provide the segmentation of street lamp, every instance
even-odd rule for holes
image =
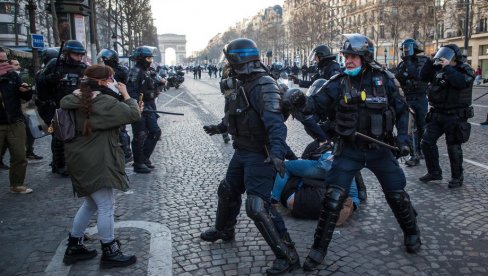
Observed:
[[[385,68],[389,67],[388,66],[387,59],[388,52],[388,49],[385,45],[384,53],[385,63]]]

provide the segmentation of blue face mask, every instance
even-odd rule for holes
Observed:
[[[362,66],[360,66],[354,69],[348,70],[350,69],[345,69],[344,72],[346,74],[353,77],[358,75],[360,72],[362,68]]]

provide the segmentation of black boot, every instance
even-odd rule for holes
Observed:
[[[425,143],[423,140],[421,143],[421,148],[425,158],[425,161],[428,173],[418,179],[423,182],[428,182],[434,180],[442,180],[442,171],[439,165],[439,155],[437,145],[432,145]]]
[[[65,252],[64,256],[63,261],[66,265],[70,265],[78,261],[82,260],[86,260],[94,258],[97,254],[97,250],[87,248],[83,243],[83,237],[77,238],[73,237],[69,234],[68,242],[68,246]]]
[[[144,163],[149,169],[155,169],[155,167],[149,159],[146,159]]]
[[[318,223],[315,232],[313,245],[303,265],[303,270],[308,271],[313,271],[321,264],[327,253],[327,249],[330,242],[341,210],[344,202],[347,197],[345,190],[339,187],[333,186],[328,188],[326,192]]]
[[[204,240],[210,242],[214,242],[220,239],[221,239],[225,242],[234,239],[235,235],[235,229],[236,228],[232,227],[226,229],[218,230],[217,228],[213,227],[212,227],[201,233],[200,237]]]
[[[134,161],[133,165],[134,169],[134,172],[139,173],[149,173],[151,172],[151,168],[150,170],[144,163],[135,163]]]
[[[112,242],[106,243],[101,243],[102,249],[101,266],[109,268],[112,267],[123,267],[131,265],[135,263],[137,259],[135,255],[124,255],[120,248],[120,242],[117,240],[113,240]]]
[[[399,190],[397,191],[393,191],[385,192],[385,197],[399,224],[404,234],[404,244],[408,253],[415,253],[419,250],[421,245],[420,232],[418,228],[416,218],[417,214],[415,210],[412,205],[408,195],[404,190]]]
[[[362,176],[361,171],[358,171],[355,176],[355,180],[357,185],[358,193],[358,198],[362,201],[366,201],[367,199],[367,192],[365,184]]]
[[[291,239],[286,231],[280,236],[272,219],[269,213],[269,204],[259,197],[255,195],[248,195],[246,202],[246,210],[247,214],[253,221],[261,234],[271,248],[277,259],[273,263],[272,267],[266,270],[267,275],[277,275],[292,271],[300,267],[300,264],[297,252]]]
[[[455,145],[450,145],[447,147],[451,170],[451,179],[449,182],[448,187],[451,188],[458,188],[462,186],[464,177],[463,176],[463,169],[462,165],[463,159],[463,152],[461,146],[462,145],[457,144]]]
[[[224,180],[222,180],[219,185],[217,193],[218,193],[218,203],[216,217],[215,226],[201,233],[200,238],[206,241],[214,242],[220,239],[227,242],[235,238],[235,227],[242,202],[240,194],[234,191],[232,187]]]
[[[412,155],[411,157],[410,155],[409,161],[408,159],[405,163],[405,165],[410,167],[419,165],[420,161],[418,157],[414,155]]]

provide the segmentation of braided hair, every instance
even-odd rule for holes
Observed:
[[[88,67],[84,72],[84,77],[81,81],[80,86],[81,97],[80,104],[80,108],[81,112],[85,114],[85,119],[82,132],[84,136],[89,136],[92,132],[90,121],[90,115],[92,111],[93,93],[91,92],[99,90],[101,86],[99,81],[103,81],[114,75],[114,72],[112,68],[105,65],[97,64]]]

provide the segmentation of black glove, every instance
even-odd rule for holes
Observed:
[[[305,94],[301,91],[297,91],[289,96],[289,100],[292,106],[296,108],[297,109],[302,109],[306,104],[306,98]]]
[[[62,76],[59,72],[55,72],[50,74],[49,74],[45,76],[45,79],[49,82],[54,83],[59,82],[59,81],[62,77]]]
[[[211,136],[216,134],[220,134],[222,133],[218,125],[206,125],[202,127],[206,133]]]
[[[354,136],[358,122],[358,108],[357,104],[349,104],[345,103],[344,99],[340,100],[336,115],[336,121],[335,132],[341,136],[354,141]]]
[[[403,145],[399,147],[400,151],[399,150],[399,154],[402,158],[402,156],[406,156],[410,154],[410,147],[407,145]]]
[[[285,159],[290,160],[297,160],[298,158],[294,153],[294,152],[290,150],[290,152],[289,150],[285,156]]]
[[[283,179],[284,176],[285,174],[285,168],[283,160],[277,157],[275,157],[272,155],[271,155],[263,162],[267,163],[271,163],[273,164],[275,169]]]

